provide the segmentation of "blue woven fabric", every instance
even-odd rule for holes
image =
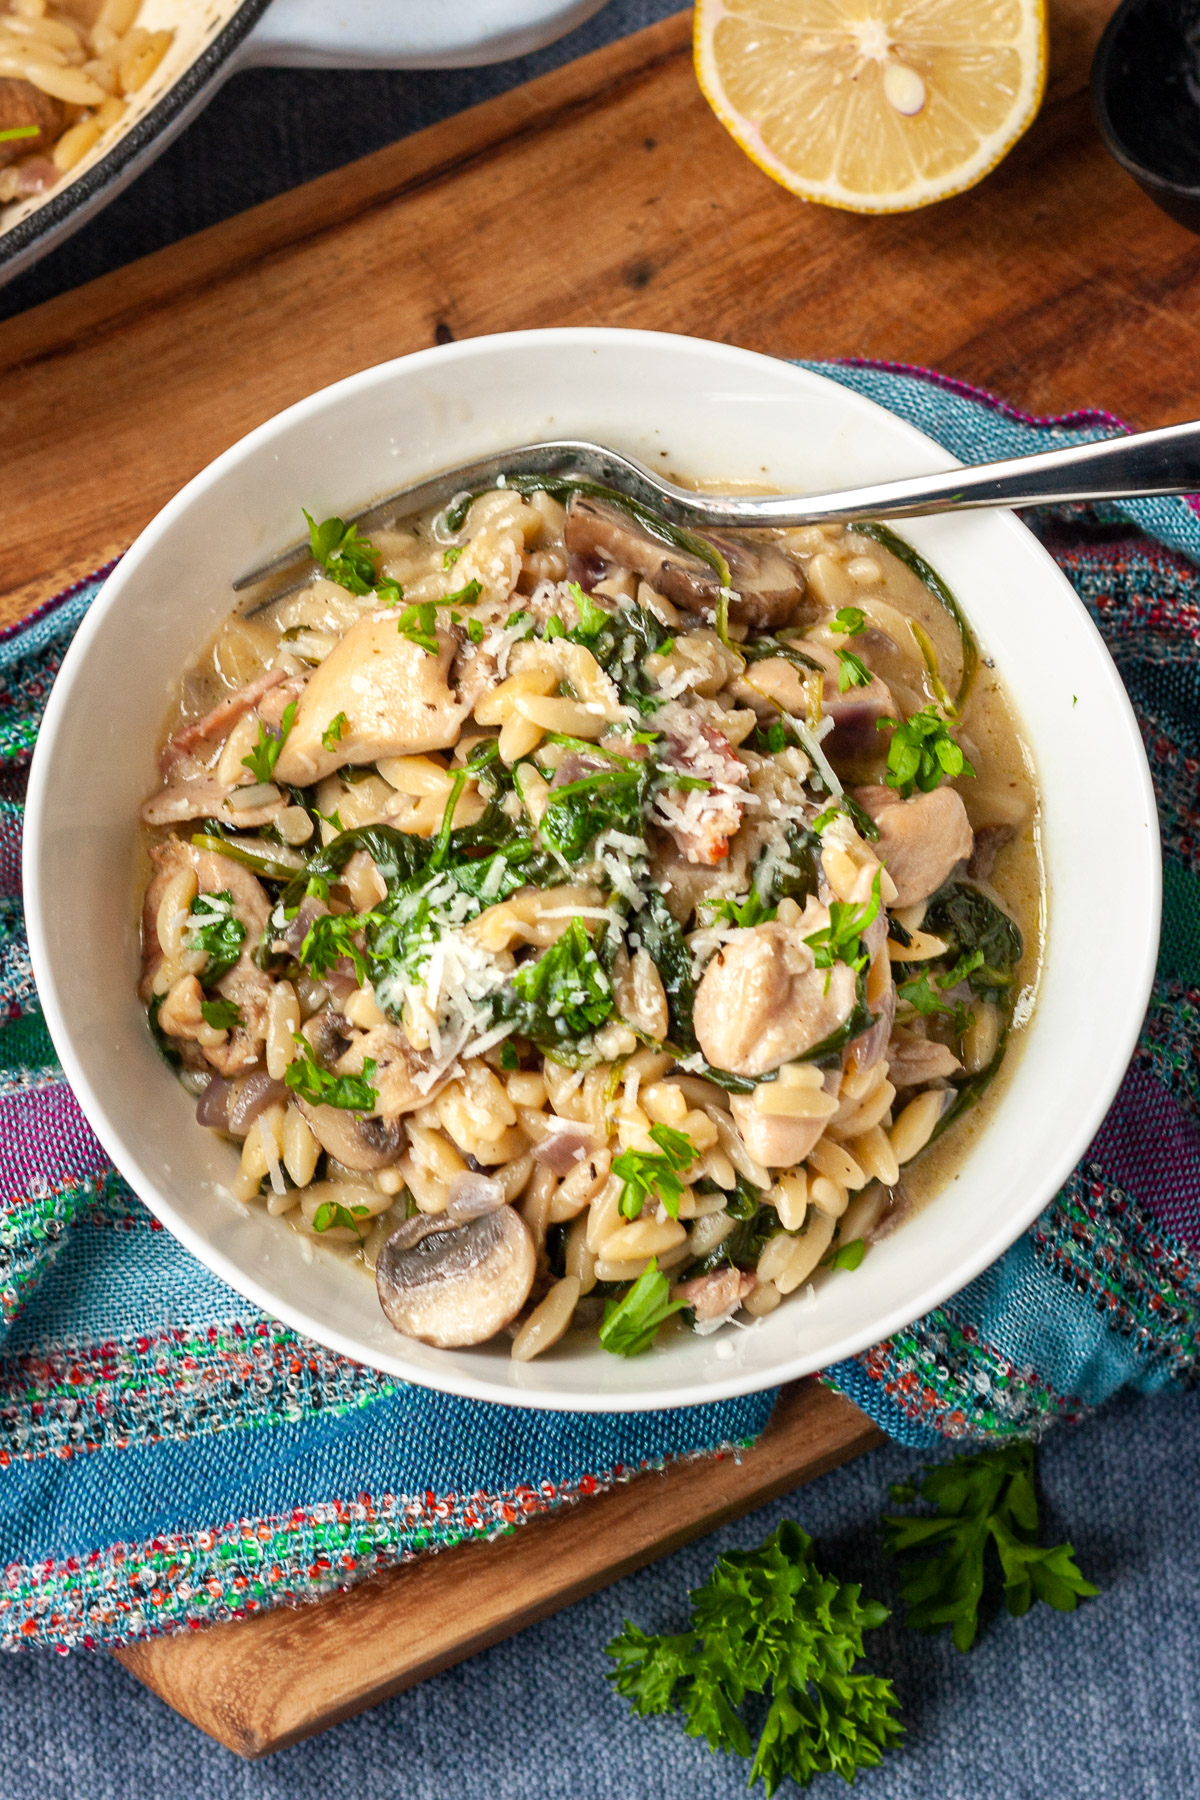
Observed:
[[[498,1529],[648,1464],[750,1440],[764,1425],[773,1395],[672,1413],[595,1417],[533,1413],[438,1397],[345,1361],[259,1315],[164,1234],[116,1176],[79,1118],[39,1021],[20,924],[14,847],[20,816],[17,792],[0,798],[0,900],[10,907],[0,955],[0,1142],[9,1191],[0,1196],[0,1294],[8,1327],[0,1346],[0,1632],[7,1642],[99,1643],[305,1597],[430,1547]],[[952,1303],[829,1375],[900,1442],[921,1447],[964,1435],[1038,1432],[1055,1417],[1076,1417],[1123,1386],[1148,1391],[1195,1380],[1200,1300],[1193,1249],[1200,1244],[1200,1188],[1194,1041],[1200,1010],[1196,934],[1187,924],[1199,877],[1197,751],[1188,748],[1186,649],[1195,650],[1197,575],[1179,551],[1200,558],[1200,522],[1187,502],[1132,502],[1121,553],[1074,514],[1050,523],[1053,549],[1105,630],[1145,723],[1169,837],[1171,910],[1160,980],[1134,1078],[1145,1084],[1037,1226]],[[1115,430],[1104,414],[1038,423],[935,377],[855,366],[812,366],[910,419],[968,461]],[[96,589],[88,583],[0,642],[0,754],[15,771],[28,750],[52,672]],[[1178,1141],[1179,1187],[1158,1191],[1158,1144]],[[1126,1117],[1152,1118],[1157,1139],[1130,1140]]]

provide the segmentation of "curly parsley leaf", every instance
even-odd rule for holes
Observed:
[[[241,759],[243,765],[251,771],[257,783],[269,783],[273,778],[277,760],[291,730],[297,711],[297,702],[293,701],[284,708],[279,733],[269,730],[261,720],[258,729],[258,741],[250,753]]]
[[[814,966],[819,969],[831,969],[835,961],[841,961],[857,972],[865,969],[869,954],[861,947],[861,936],[877,917],[881,903],[881,871],[877,869],[872,885],[870,898],[860,906],[847,902],[831,901],[829,907],[830,925],[806,936],[804,940],[813,950]]]
[[[624,1183],[618,1209],[626,1219],[636,1219],[649,1199],[661,1205],[671,1218],[677,1218],[684,1187],[681,1174],[696,1161],[697,1151],[686,1134],[667,1125],[656,1124],[650,1127],[650,1137],[659,1148],[657,1153],[628,1149],[614,1159],[611,1170]]]
[[[977,1636],[979,1607],[988,1573],[988,1546],[998,1561],[1008,1612],[1019,1617],[1038,1599],[1060,1611],[1074,1611],[1080,1599],[1095,1596],[1100,1591],[1080,1574],[1070,1543],[1047,1548],[1037,1542],[1039,1519],[1032,1444],[1021,1442],[966,1456],[926,1469],[922,1480],[892,1489],[892,1498],[903,1504],[921,1497],[935,1507],[935,1513],[886,1515],[882,1520],[885,1555],[904,1559],[899,1578],[909,1628],[931,1634],[949,1625],[958,1650],[969,1650]]]
[[[226,889],[197,895],[191,902],[186,936],[189,948],[205,952],[208,958],[203,974],[203,985],[212,985],[238,961],[246,934],[246,927],[236,915],[231,890]]]
[[[680,1710],[687,1735],[704,1738],[712,1749],[753,1759],[748,1785],[761,1782],[768,1798],[788,1779],[805,1788],[819,1773],[836,1773],[852,1783],[856,1770],[875,1766],[902,1735],[893,1688],[889,1680],[856,1670],[866,1632],[880,1627],[889,1614],[880,1603],[862,1598],[860,1587],[822,1574],[813,1559],[811,1538],[793,1521],[784,1521],[758,1549],[723,1553],[705,1585],[691,1592],[692,1614],[687,1630],[671,1636],[651,1636],[629,1622],[605,1650],[616,1666],[608,1678],[640,1717]],[[756,1748],[745,1715],[762,1716],[750,1697],[765,1695],[767,1706]]]
[[[840,649],[837,653],[839,662],[838,681],[839,693],[844,693],[853,687],[864,687],[869,686],[873,678],[870,671],[857,655],[847,649]]]
[[[885,783],[905,798],[911,797],[915,787],[926,793],[937,787],[944,777],[955,778],[964,774],[974,777],[975,772],[938,710],[930,704],[905,720],[882,718],[877,721],[877,730],[891,729],[892,735],[888,750]]]
[[[350,961],[360,986],[368,979],[364,954],[354,941],[355,935],[376,922],[376,915],[368,913],[363,915],[325,913],[314,919],[301,944],[299,960],[314,977],[321,978],[344,958]]]
[[[439,648],[436,632],[436,606],[433,601],[407,605],[397,619],[398,631],[420,647],[426,654],[437,655]]]
[[[946,1001],[935,987],[933,978],[928,970],[924,970],[916,977],[898,984],[896,990],[898,1000],[909,1003],[920,1015],[928,1017],[943,1013],[952,1016],[955,1035],[960,1035],[969,1027],[970,1011],[963,1003]],[[944,987],[953,984],[942,978],[937,985]]]
[[[361,596],[372,592],[376,584],[379,553],[370,542],[359,534],[356,525],[348,525],[339,517],[330,517],[319,524],[304,510],[304,516],[308,524],[312,556],[321,566],[328,577],[353,594]]]
[[[339,712],[334,716],[321,734],[322,745],[326,751],[332,753],[337,743],[346,735],[348,728],[348,721],[344,712]]]
[[[671,1298],[669,1280],[658,1270],[656,1258],[652,1257],[647,1267],[621,1298],[607,1302],[599,1332],[601,1344],[610,1353],[625,1356],[641,1354],[650,1348],[662,1323],[670,1316],[686,1307],[686,1300]]]
[[[241,1026],[243,1021],[240,1007],[234,1002],[223,998],[213,1001],[203,1000],[200,1004],[201,1015],[205,1023],[214,1029],[223,1030],[232,1030]]]
[[[847,606],[838,610],[831,622],[833,630],[848,636],[855,636],[865,632],[867,625],[866,616],[861,608],[854,606]]]
[[[298,1053],[283,1075],[286,1086],[311,1105],[325,1105],[344,1110],[367,1112],[376,1104],[379,1092],[369,1083],[377,1065],[373,1058],[365,1058],[361,1074],[335,1075],[317,1062],[307,1039],[300,1033],[294,1033]]]
[[[319,1204],[312,1219],[313,1231],[323,1233],[333,1228],[351,1229],[361,1236],[360,1221],[370,1217],[369,1208],[362,1204],[347,1207],[340,1202],[326,1202]]]

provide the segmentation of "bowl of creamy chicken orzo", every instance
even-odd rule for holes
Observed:
[[[635,334],[571,331],[480,341],[405,359],[316,396],[231,450],[161,514],[110,581],[59,677],[34,771],[29,864],[35,962],[52,1032],[89,1117],[138,1192],[217,1272],[302,1329],[362,1359],[447,1389],[547,1405],[652,1406],[759,1387],[861,1348],[953,1292],[1013,1240],[1064,1177],[1110,1099],[1141,1016],[1155,930],[1156,843],[1144,761],[1116,675],[1077,600],[1031,536],[1009,516],[694,536],[572,476],[508,479],[362,530],[344,521],[380,494],[477,454],[551,435],[591,436],[707,488],[812,488],[935,466],[942,454],[887,414],[818,377],[721,347]],[[290,541],[298,524],[310,538],[308,565],[235,596],[230,581]],[[1128,926],[1121,955],[1097,911]]]

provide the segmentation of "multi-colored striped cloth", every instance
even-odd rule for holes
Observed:
[[[536,1413],[456,1400],[402,1385],[304,1340],[227,1289],[161,1230],[107,1163],[65,1084],[39,1013],[23,930],[19,868],[23,775],[52,677],[104,571],[0,637],[0,1299],[0,1638],[6,1644],[99,1645],[309,1597],[425,1550],[497,1530],[668,1458],[731,1449],[762,1430],[773,1394],[675,1413],[598,1417]],[[1101,519],[1076,509],[1033,521],[1103,629],[1140,715],[1159,797],[1166,851],[1166,916],[1158,978],[1134,1064],[1100,1134],[1056,1201],[1001,1261],[943,1308],[827,1375],[898,1440],[920,1448],[971,1435],[1034,1433],[1056,1418],[1077,1418],[1121,1387],[1194,1383],[1200,1351],[1200,672],[1198,629],[1200,511],[1190,501],[1135,502]],[[970,461],[1118,430],[1106,414],[1031,421],[987,396],[918,372],[843,364],[823,371],[892,408]]]

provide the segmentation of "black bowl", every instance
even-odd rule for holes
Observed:
[[[1162,210],[1188,229],[1200,234],[1200,0],[1125,0],[1104,31],[1091,70],[1091,94],[1095,121],[1110,153]]]

